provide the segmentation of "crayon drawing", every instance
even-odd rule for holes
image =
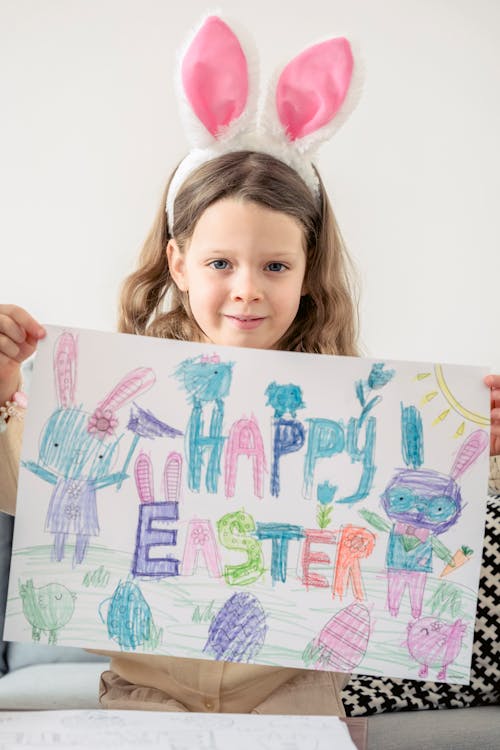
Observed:
[[[486,368],[251,350],[49,326],[36,357],[22,453],[5,631],[6,639],[239,662],[468,683],[486,501],[489,393],[481,384]]]

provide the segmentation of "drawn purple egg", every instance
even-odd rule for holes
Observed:
[[[213,618],[210,625],[208,638],[204,648],[204,652],[211,653],[218,660],[237,662],[250,662],[262,648],[267,631],[266,615],[258,599],[253,594],[240,592],[232,595]]]
[[[349,672],[361,662],[366,652],[370,634],[370,616],[368,608],[358,601],[341,610],[328,621],[314,641],[314,647],[320,652],[315,664],[318,669],[330,669],[343,672]]]

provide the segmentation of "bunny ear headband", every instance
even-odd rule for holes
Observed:
[[[173,226],[175,198],[180,187],[189,174],[204,163],[225,153],[246,150],[267,153],[284,162],[298,172],[315,197],[319,197],[319,183],[311,162],[320,144],[331,137],[354,109],[360,94],[360,73],[354,63],[350,42],[343,37],[332,38],[306,48],[273,77],[259,107],[258,99],[257,58],[248,39],[244,43],[218,15],[208,15],[187,41],[180,53],[176,81],[184,125],[192,148],[174,174],[167,196],[166,209],[170,227]]]

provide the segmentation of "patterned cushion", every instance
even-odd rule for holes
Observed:
[[[500,703],[500,595],[498,582],[500,566],[500,496],[488,498],[484,546],[474,638],[471,672],[471,681],[469,685],[450,685],[439,683],[353,675],[341,694],[347,716],[358,716],[393,711],[456,708]]]
[[[8,578],[10,565],[11,543],[13,524],[13,517],[0,512],[0,677],[7,671],[6,654],[7,645],[2,639],[4,619],[7,598]]]

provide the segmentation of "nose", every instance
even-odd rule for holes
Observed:
[[[260,300],[263,295],[262,289],[258,272],[252,269],[242,268],[237,271],[233,278],[233,284],[231,292],[231,296],[234,301],[252,302]]]

